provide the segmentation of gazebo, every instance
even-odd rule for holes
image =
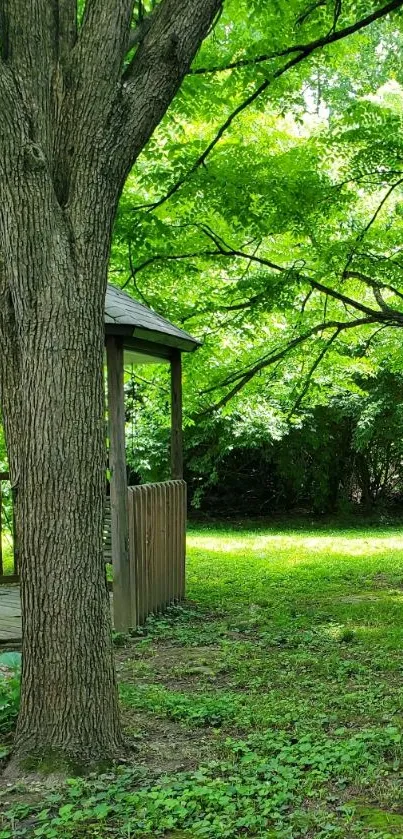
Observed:
[[[185,577],[186,487],[183,477],[182,420],[182,352],[193,352],[200,345],[196,339],[120,289],[108,284],[105,302],[105,342],[107,375],[109,442],[111,557],[113,570],[113,613],[115,629],[123,632],[143,622],[150,613],[159,611],[184,596]],[[127,482],[125,438],[124,369],[126,364],[169,363],[171,371],[171,480],[160,483],[128,487]],[[4,574],[1,550],[1,509],[2,483],[8,480],[8,474],[0,472],[0,583],[18,582],[18,553],[14,540],[14,568],[12,573]]]
[[[105,303],[105,335],[108,395],[109,445],[112,561],[113,571],[114,623],[116,629],[123,631],[143,621],[150,612],[159,610],[171,602],[183,598],[184,590],[185,535],[186,527],[186,486],[183,479],[182,414],[182,352],[192,352],[200,345],[197,340],[146,306],[136,301],[120,289],[108,284]],[[171,481],[128,488],[126,473],[124,383],[124,364],[169,362],[171,371]]]

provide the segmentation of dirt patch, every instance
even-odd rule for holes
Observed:
[[[202,646],[196,647],[165,645],[160,644],[156,647],[148,648],[142,656],[135,653],[133,658],[131,649],[119,652],[117,666],[119,681],[126,683],[133,683],[137,684],[146,683],[160,684],[172,690],[185,691],[191,691],[199,688],[208,689],[209,684],[217,686],[228,671],[223,652],[220,648],[211,646]]]
[[[217,745],[217,738],[209,732],[201,729],[190,730],[180,723],[174,721],[157,719],[153,715],[134,711],[130,709],[123,709],[123,724],[130,738],[136,745],[136,750],[134,761],[137,766],[144,766],[151,772],[156,775],[194,769],[202,762],[214,759]]]
[[[394,577],[389,574],[380,572],[371,577],[369,581],[374,588],[384,589],[388,589],[391,591],[403,590],[403,579]]]
[[[50,775],[46,776],[32,773],[26,776],[19,774],[18,779],[9,779],[3,775],[0,779],[0,815],[12,807],[19,805],[28,805],[33,806],[43,801],[44,796],[56,790],[59,790],[65,784],[65,778],[60,775]]]
[[[338,602],[343,603],[352,604],[364,602],[378,602],[381,598],[376,595],[368,594],[362,594],[360,595],[349,595],[337,598]]]

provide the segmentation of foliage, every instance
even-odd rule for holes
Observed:
[[[121,767],[97,778],[75,779],[31,802],[20,785],[8,794],[8,811],[1,818],[0,837],[37,836],[49,839],[117,839],[165,835],[171,839],[249,837],[340,839],[390,839],[401,834],[401,777],[403,761],[401,708],[403,689],[401,673],[403,552],[402,528],[345,529],[309,528],[302,524],[286,530],[205,528],[193,531],[189,538],[189,605],[174,608],[165,616],[148,620],[144,638],[127,644],[119,653],[122,710],[132,732],[145,714],[144,739],[137,733],[136,769]],[[181,771],[164,770],[163,756],[158,752],[158,773],[147,768],[154,726],[158,719],[172,726],[172,756],[181,739],[194,743],[193,766]],[[200,759],[200,747],[209,737],[210,757]]]
[[[275,80],[282,58],[248,64],[252,56],[270,54],[287,44],[309,42],[326,29],[339,28],[368,11],[367,4],[302,3],[246,4],[230,3],[196,61],[197,68],[225,67],[233,56],[241,65],[226,72],[192,73],[129,178],[117,218],[111,264],[111,279],[204,340],[202,350],[185,361],[186,433],[187,464],[196,506],[212,493],[211,508],[252,513],[255,502],[262,510],[300,505],[319,510],[343,504],[347,498],[361,499],[367,504],[399,496],[401,487],[400,410],[402,266],[400,260],[402,185],[401,176],[403,91],[399,55],[401,47],[401,16],[391,16],[313,56]],[[128,441],[133,474],[146,481],[167,477],[168,397],[165,371],[135,371],[128,392]],[[234,118],[201,165],[191,169],[226,118],[259,83],[269,79],[272,84]],[[340,458],[353,469],[334,487],[330,467],[341,438],[346,442]],[[218,508],[215,488],[231,478],[231,472],[239,473]],[[237,507],[238,484],[251,481],[250,502]],[[296,452],[299,444],[308,457],[285,461],[284,452]],[[387,422],[383,432],[381,418],[387,404]],[[301,488],[298,471],[307,477]],[[280,491],[283,477],[289,491]],[[254,487],[266,490],[256,498]]]
[[[21,653],[15,652],[9,652],[0,654],[0,734],[4,735],[13,730],[16,719],[18,715],[20,695]]]
[[[234,407],[224,415],[209,416],[185,427],[185,464],[191,504],[203,513],[216,516],[261,515],[301,508],[318,513],[344,511],[352,504],[387,506],[400,504],[403,493],[403,422],[401,373],[389,371],[383,364],[375,375],[370,377],[357,376],[355,388],[351,390],[333,389],[322,402],[305,408],[303,419],[287,425],[280,405],[275,406],[256,400],[242,412]],[[139,402],[132,413],[133,402],[128,394],[127,454],[131,469],[129,480],[160,480],[169,477],[167,458],[169,450],[169,409],[152,387],[144,385]]]
[[[6,471],[7,461],[6,447],[5,442],[4,435],[4,431],[2,423],[0,421],[0,471]]]
[[[210,504],[221,515],[229,509],[243,514],[302,505],[317,511],[345,505],[346,499],[384,502],[401,495],[402,467],[399,447],[401,394],[396,386],[401,372],[402,281],[400,255],[402,217],[402,126],[401,15],[394,14],[309,56],[276,78],[287,58],[275,54],[296,44],[308,44],[356,22],[381,4],[277,0],[275,4],[229,0],[171,107],[128,178],[116,221],[110,269],[111,280],[201,338],[204,347],[185,361],[184,381],[187,470],[195,506]],[[160,480],[169,476],[169,385],[165,369],[148,367],[127,369],[127,447],[131,481]],[[347,443],[340,457],[345,464],[351,458],[353,470],[336,485],[330,467],[341,438]],[[196,163],[235,109],[241,108],[200,165]],[[388,433],[378,434],[386,404],[396,409],[388,420]],[[139,23],[154,4],[135,3],[134,20]],[[251,483],[244,503],[238,504],[239,484]],[[270,84],[243,109],[249,95],[267,80]],[[226,498],[217,499],[224,480],[230,484]],[[299,450],[307,457],[285,459],[284,453]],[[240,65],[221,72],[201,72],[234,64]],[[373,392],[381,389],[384,393],[377,403]],[[352,441],[343,431],[351,423]]]

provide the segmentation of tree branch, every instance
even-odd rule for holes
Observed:
[[[310,383],[316,369],[317,369],[333,343],[340,333],[341,329],[337,327],[333,334],[324,346],[313,363],[305,379],[304,385],[297,399],[288,415],[287,419],[289,422],[300,406],[305,396],[309,389]]]
[[[205,234],[215,243],[218,253],[227,257],[235,257],[247,259],[258,264],[265,265],[273,270],[291,275],[300,280],[308,284],[313,288],[367,315],[381,320],[387,318],[403,322],[403,314],[391,308],[387,313],[373,309],[341,292],[315,280],[304,274],[294,268],[286,268],[275,263],[270,260],[232,248],[221,241],[205,224],[201,228]]]
[[[181,322],[184,323],[196,317],[211,313],[224,312],[234,312],[243,311],[262,301],[267,294],[267,290],[265,290],[239,303],[227,304],[219,304],[199,310],[195,310],[181,319]],[[225,323],[231,322],[228,318]]]
[[[118,139],[117,155],[124,161],[124,169],[119,176],[124,181],[135,161],[161,119],[189,70],[192,61],[224,0],[175,0],[164,0],[156,6],[149,28],[139,45],[130,67],[130,78],[124,81],[120,106],[120,135]]]
[[[75,53],[83,84],[83,91],[90,97],[103,98],[108,90],[108,106],[113,101],[117,83],[120,79],[124,59],[126,55],[134,4],[134,0],[87,0],[86,6]]]
[[[299,16],[296,21],[296,25],[301,26],[304,24],[310,15],[314,13],[318,8],[326,6],[326,0],[317,0],[314,2],[303,12]]]
[[[208,257],[216,255],[220,255],[218,251],[211,251],[207,250],[205,251],[198,251],[181,254],[157,254],[150,257],[146,260],[145,260],[136,267],[130,257],[129,259],[131,271],[131,275],[128,279],[122,286],[124,290],[131,280],[135,278],[137,274],[151,265],[157,262],[170,261],[177,261],[198,258]]]
[[[403,182],[403,178],[401,178],[393,184],[392,184],[383,197],[369,221],[358,235],[353,248],[348,258],[343,274],[345,274],[352,262],[359,244],[364,240],[366,235],[376,220],[381,211],[391,195],[397,187],[399,187]]]
[[[284,267],[254,253],[248,253],[230,246],[220,238],[206,225],[197,225],[202,231],[216,246],[216,250],[210,250],[198,251],[181,254],[172,254],[166,255],[158,254],[149,258],[136,267],[132,268],[133,276],[150,265],[158,261],[173,261],[185,259],[212,257],[238,258],[267,267],[274,271],[284,275],[292,276],[296,279],[307,284],[311,288],[331,297],[336,300],[379,321],[393,321],[397,325],[403,322],[403,313],[389,306],[383,300],[383,305],[377,310],[353,298],[302,273],[294,267]],[[370,279],[358,272],[349,271],[344,276],[353,278],[358,277],[369,285],[388,288],[403,297],[398,291],[391,286],[384,284],[380,286],[374,281],[370,284]],[[127,285],[131,278],[123,286]]]
[[[14,84],[18,78],[18,88],[20,96],[29,112],[30,132],[36,143],[40,144],[45,156],[51,156],[54,130],[52,104],[52,92],[49,81],[56,66],[57,56],[57,16],[55,4],[44,0],[31,0],[23,5],[20,0],[9,0],[1,3],[4,29],[4,56],[14,77]],[[35,103],[35,107],[30,106],[26,103]]]
[[[318,324],[303,334],[297,337],[281,350],[263,357],[248,370],[241,373],[234,374],[222,382],[203,391],[206,394],[235,382],[234,387],[215,404],[199,414],[201,416],[224,407],[257,373],[271,365],[285,358],[291,351],[304,342],[315,335],[328,329],[333,329],[337,330],[337,334],[344,330],[370,324],[377,322],[375,318],[367,317],[348,322],[332,321],[325,323]]]
[[[272,53],[264,54],[250,58],[240,59],[223,66],[208,67],[196,68],[192,70],[192,74],[196,75],[210,73],[224,72],[230,70],[253,66],[257,64],[267,62],[299,52],[309,54],[316,50],[338,41],[361,30],[387,15],[397,10],[403,6],[403,0],[392,0],[379,9],[356,22],[336,32],[332,28],[331,32],[326,35],[305,44],[297,44]],[[316,3],[315,7],[326,4]]]
[[[143,41],[149,30],[153,22],[158,6],[156,6],[146,15],[140,17],[136,27],[130,30],[127,47],[127,52],[128,52]],[[132,74],[132,70],[134,65],[134,59],[130,63],[124,74],[124,78],[129,79]]]
[[[77,36],[77,0],[58,0],[58,44],[59,56],[62,62],[66,62],[76,42]]]
[[[304,277],[306,282],[310,283],[312,287],[321,292],[327,294],[331,297],[349,306],[370,316],[375,317],[379,321],[386,319],[390,320],[391,319],[403,323],[403,314],[394,310],[390,310],[386,313],[382,311],[372,309],[372,308],[336,290],[317,281]]]
[[[175,194],[205,162],[208,156],[237,117],[264,93],[273,83],[290,69],[300,63],[317,50],[361,30],[386,14],[403,6],[403,0],[392,0],[386,6],[363,19],[337,32],[331,33],[321,38],[304,45],[297,45],[272,55],[271,58],[297,53],[280,68],[274,71],[270,79],[266,79],[242,102],[234,109],[221,126],[212,140],[186,173],[170,188],[166,194],[159,199],[151,203],[135,206],[134,211],[146,209],[154,210],[161,206]],[[219,69],[230,69],[235,66],[239,66],[239,62],[229,67]],[[264,59],[260,56],[260,60],[268,60],[267,55]]]

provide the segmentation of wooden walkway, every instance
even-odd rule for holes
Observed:
[[[18,585],[2,585],[0,588],[0,642],[1,646],[5,646],[9,643],[15,643],[21,641],[21,615],[20,594]]]
[[[4,649],[9,645],[15,645],[20,643],[22,635],[20,594],[19,585],[15,584],[11,585],[0,585],[0,647]],[[112,607],[112,592],[111,594],[111,609]]]

